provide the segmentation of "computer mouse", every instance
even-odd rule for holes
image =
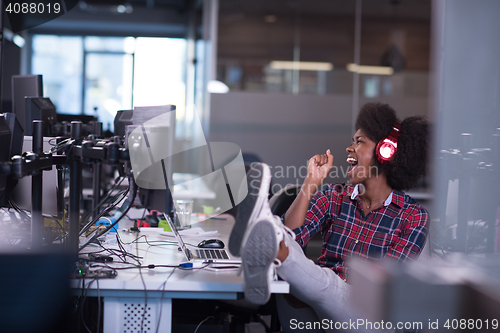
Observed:
[[[199,248],[217,248],[221,249],[225,247],[224,243],[221,240],[217,239],[208,239],[200,242],[198,245]]]

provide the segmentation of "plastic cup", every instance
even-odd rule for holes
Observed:
[[[193,209],[193,201],[191,200],[175,200],[174,205],[175,203],[176,214],[178,221],[178,228],[181,229],[185,229],[190,228],[190,224],[191,216]]]

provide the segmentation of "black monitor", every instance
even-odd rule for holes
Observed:
[[[92,121],[97,121],[97,118],[93,116],[89,115],[79,114],[66,114],[58,113],[57,116],[57,122],[66,122],[71,123],[71,121],[80,121],[84,124],[86,124]]]
[[[133,110],[118,110],[114,120],[114,135],[117,136],[121,136],[121,137],[125,136],[125,129],[127,125],[133,125],[132,116],[133,118]]]
[[[33,120],[39,120],[43,121],[43,136],[47,137],[51,136],[51,132],[52,126],[56,124],[57,120],[57,116],[55,107],[49,98],[41,97],[25,97],[25,117],[26,123],[24,136],[32,136],[32,124]]]
[[[6,162],[10,161],[10,157],[11,133],[10,129],[4,117],[0,117],[0,142],[2,143],[0,146],[0,162]],[[6,187],[7,176],[0,176],[0,191],[2,194]]]
[[[6,113],[4,114],[0,114],[0,162],[6,162],[10,161],[12,156],[22,154],[23,132],[21,126],[17,120],[15,115],[11,113]],[[4,207],[9,199],[12,192],[17,184],[17,180],[9,175],[2,175],[0,178],[0,207]]]
[[[156,210],[171,215],[174,209],[173,199],[170,189],[167,183],[166,189],[155,189],[157,190],[140,188],[138,190],[138,196],[140,201],[143,206],[149,210]]]
[[[175,112],[171,113],[176,110],[176,105],[165,105],[163,106],[141,107],[135,107],[133,111],[126,110],[121,113],[120,118],[115,118],[115,123],[117,121],[123,126],[124,132],[123,134],[127,135],[130,133],[125,133],[125,127],[130,122],[134,125],[145,125],[150,126],[157,123],[154,118],[169,113],[169,122],[164,117],[162,126],[168,125],[169,129],[164,132],[166,145],[170,140],[173,148],[175,137]],[[143,206],[151,210],[157,210],[168,214],[172,214],[174,206],[171,191],[167,177],[172,174],[172,166],[171,168],[172,157],[162,159],[161,165],[163,169],[163,180],[157,180],[165,183],[165,189],[160,189],[142,188],[140,183],[145,184],[144,182],[137,182],[139,187],[138,196]],[[144,135],[147,141],[148,131],[146,127]],[[146,167],[148,168],[152,167],[157,170],[152,164]],[[115,135],[119,135],[116,132],[117,128],[115,126]],[[150,140],[148,144],[148,150],[151,144]],[[159,167],[159,161],[154,164]],[[129,140],[126,136],[125,141]]]
[[[11,157],[15,155],[21,155],[23,152],[23,135],[24,137],[23,129],[20,123],[15,114],[11,113],[4,113],[3,115],[9,127],[11,134],[12,139],[10,145],[10,153]]]
[[[43,88],[42,75],[13,75],[12,78],[12,111],[17,117],[24,131],[26,128],[27,119],[25,113],[25,97],[29,96],[34,97],[43,97]]]

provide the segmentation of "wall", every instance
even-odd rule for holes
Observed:
[[[352,141],[353,128],[351,111],[352,99],[351,95],[329,95],[325,96],[235,92],[224,94],[215,94],[211,95],[210,141],[226,141],[238,144],[243,152],[254,153],[272,167],[274,191],[289,183],[301,183],[306,171],[305,167],[308,159],[318,153],[324,153],[329,147],[336,158],[332,174],[335,175],[337,170],[338,177],[332,182],[345,181],[348,165],[345,161],[346,157],[345,149]],[[395,108],[401,118],[413,115],[427,115],[427,98],[381,98],[376,101],[388,103]],[[360,99],[360,105],[368,101],[368,99]],[[302,170],[302,178],[298,172]]]
[[[269,66],[272,60],[291,60],[329,62],[334,66],[334,70],[326,73],[326,77],[317,81],[326,81],[326,86],[321,93],[334,94],[352,93],[353,84],[346,81],[345,65],[355,62],[355,53],[356,1],[334,0],[303,0],[279,2],[262,0],[246,0],[241,1],[221,0],[220,4],[218,44],[217,79],[227,84],[233,90],[272,92],[289,92],[284,82],[293,80],[292,75],[283,77]],[[359,63],[363,65],[387,65],[388,58],[384,56],[391,45],[397,46],[397,52],[390,57],[396,63],[399,55],[405,60],[402,73],[413,72],[429,73],[430,21],[430,0],[406,1],[370,0],[362,2],[359,18],[361,24],[359,40],[360,54]],[[300,76],[301,86],[300,93],[314,92],[304,88],[314,85],[315,73],[301,71]],[[424,84],[425,94],[428,87]]]

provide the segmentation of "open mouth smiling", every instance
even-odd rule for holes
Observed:
[[[351,163],[351,167],[348,173],[348,174],[352,174],[353,170],[354,170],[358,163],[357,159],[351,156],[349,156],[349,158],[348,156],[346,160],[350,165]]]

